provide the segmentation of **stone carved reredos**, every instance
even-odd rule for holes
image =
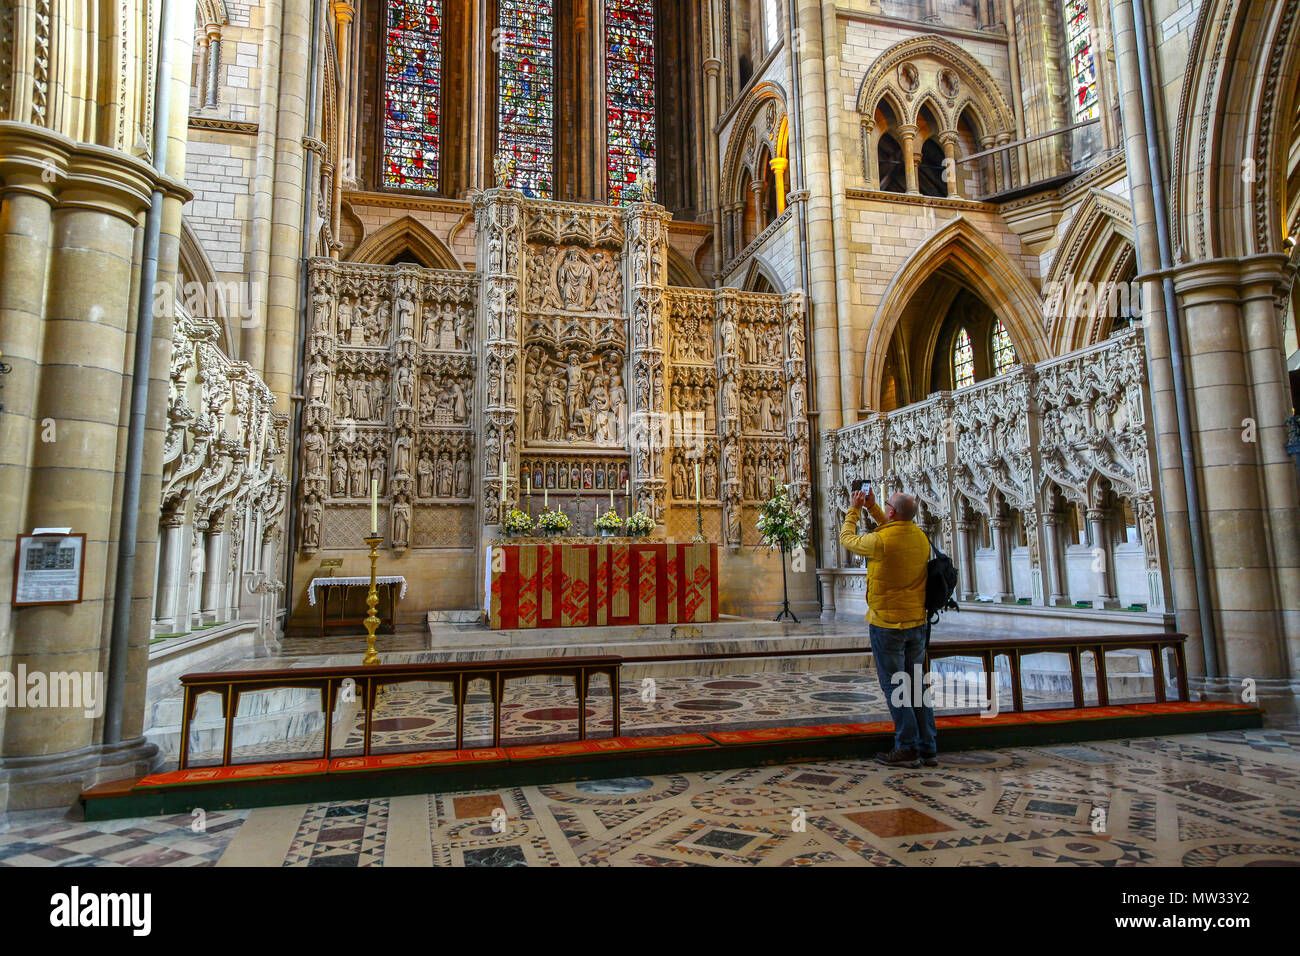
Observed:
[[[848,486],[864,478],[876,486],[917,495],[923,515],[939,522],[948,541],[967,510],[995,519],[1004,505],[1022,514],[1028,532],[1037,533],[1040,515],[1050,510],[1056,490],[1086,509],[1103,481],[1132,504],[1140,523],[1149,569],[1159,568],[1150,450],[1151,429],[1144,400],[1147,374],[1141,329],[1121,331],[1106,342],[1036,365],[1021,365],[1004,375],[957,392],[941,392],[925,401],[887,414],[880,413],[836,432],[826,450],[830,496],[841,520],[848,505]],[[1031,566],[1038,567],[1037,541],[1031,541]]]
[[[452,508],[471,508],[475,449],[473,422],[475,406],[478,280],[473,274],[405,266],[382,266],[313,259],[309,261],[310,328],[305,387],[302,478],[296,495],[302,518],[299,549],[308,555],[323,547],[359,547],[373,481],[388,509],[388,528],[380,530],[398,553],[413,545],[412,500],[430,499]],[[358,534],[355,542],[330,531],[333,522]],[[473,544],[468,540],[439,542],[453,547]]]
[[[693,509],[694,493],[680,479],[698,457],[712,508],[722,508],[724,543],[740,547],[743,504],[764,498],[768,477],[791,482],[796,499],[807,508],[811,474],[804,297],[667,286],[667,214],[655,204],[633,204],[619,209],[533,201],[511,190],[490,190],[476,197],[473,206],[480,272],[466,273],[312,260],[309,271],[310,326],[304,390],[303,477],[296,498],[305,525],[300,549],[359,547],[361,542],[338,541],[330,525],[360,526],[372,479],[378,481],[395,547],[405,529],[415,539],[428,507],[474,509],[480,528],[500,520],[502,463],[509,467],[508,502],[522,491],[523,464],[544,481],[587,461],[604,476],[627,477],[635,504],[665,523],[672,507]]]

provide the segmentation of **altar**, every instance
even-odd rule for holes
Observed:
[[[557,541],[529,538],[517,543],[496,541],[487,547],[485,608],[491,629],[501,629],[712,622],[718,620],[718,545],[700,542],[688,543],[574,538]]]

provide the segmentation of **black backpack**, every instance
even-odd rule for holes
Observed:
[[[931,556],[927,563],[927,571],[925,604],[928,625],[932,625],[938,621],[941,612],[949,610],[959,610],[959,606],[952,597],[958,583],[958,572],[950,558],[936,547],[930,541]]]

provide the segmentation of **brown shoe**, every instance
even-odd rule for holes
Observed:
[[[923,765],[927,767],[937,767],[939,763],[937,754],[931,755],[920,754],[920,760]]]
[[[886,752],[878,753],[875,758],[877,762],[890,767],[918,767],[922,765],[915,749],[901,750],[896,748]]]

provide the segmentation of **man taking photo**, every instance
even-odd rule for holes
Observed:
[[[923,705],[923,688],[911,686],[913,673],[923,672],[927,639],[926,588],[930,543],[924,532],[913,522],[918,509],[914,497],[899,492],[889,497],[883,510],[876,504],[874,491],[853,490],[839,541],[850,552],[866,557],[868,576],[867,604],[870,641],[880,683],[895,726],[895,745],[891,751],[876,755],[878,761],[889,766],[937,766],[937,742],[933,709]],[[897,674],[902,674],[910,692],[902,705],[895,705],[893,693]],[[879,527],[867,535],[856,534],[863,506]]]

